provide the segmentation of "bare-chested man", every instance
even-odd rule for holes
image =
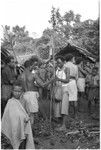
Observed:
[[[25,70],[21,76],[20,75],[20,79],[24,88],[25,92],[23,96],[23,98],[27,101],[29,109],[29,113],[31,121],[32,126],[34,122],[34,115],[39,106],[38,105],[38,99],[39,95],[38,91],[39,87],[43,87],[42,88],[47,86],[52,82],[54,81],[54,78],[51,78],[50,81],[44,82],[43,81],[40,77],[39,72],[38,70],[37,72],[33,74],[31,71],[32,66],[31,65],[30,61],[29,60],[24,63]]]

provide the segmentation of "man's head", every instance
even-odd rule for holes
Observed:
[[[76,60],[76,64],[79,65],[81,64],[81,66],[83,62],[82,57],[78,57]]]
[[[6,60],[6,65],[7,63],[10,67],[14,67],[15,65],[15,61],[13,56],[9,56]]]
[[[67,54],[65,58],[65,59],[67,62],[70,61],[74,63],[75,63],[75,57],[71,54]]]
[[[97,75],[98,71],[98,68],[97,67],[93,67],[92,72],[93,77],[94,76]]]
[[[38,67],[38,61],[34,61],[33,66],[32,64],[32,69],[36,70]]]
[[[19,99],[23,92],[23,89],[21,83],[17,81],[13,86],[13,96],[17,99]]]
[[[62,56],[58,56],[56,59],[57,65],[59,68],[62,68],[64,64],[64,58]]]
[[[24,67],[27,69],[31,68],[30,67],[30,61],[28,59],[26,62],[25,60]]]

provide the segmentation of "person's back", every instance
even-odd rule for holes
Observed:
[[[70,72],[70,77],[74,77],[76,80],[78,77],[78,69],[76,65],[69,61],[65,64],[66,69],[67,68],[69,68]]]

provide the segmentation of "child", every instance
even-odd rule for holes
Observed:
[[[25,102],[21,97],[22,97],[23,90],[21,85],[19,84],[21,83],[16,82],[16,84],[14,84],[13,91],[13,97],[10,99],[9,99],[4,112],[2,119],[2,125],[1,130],[4,135],[9,139],[11,144],[14,150],[15,149],[20,149],[18,148],[25,149],[35,149],[32,135],[32,131],[29,116],[28,117],[26,106],[27,106]]]
[[[89,113],[91,113],[91,105],[94,105],[94,103],[96,108],[96,103],[98,102],[99,96],[99,77],[97,71],[98,73],[98,69],[99,68],[95,67],[92,69],[92,73],[87,80],[88,80],[89,89],[88,96],[88,105]]]
[[[83,61],[81,57],[79,57],[78,59],[77,57],[76,63],[78,67],[78,78],[77,82],[78,94],[78,111],[80,111],[80,105],[82,102],[83,100],[84,102],[85,88],[85,81],[86,73],[84,69],[83,68]]]

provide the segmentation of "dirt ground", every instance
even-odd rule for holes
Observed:
[[[91,117],[86,113],[79,113],[78,118],[76,120],[71,118],[69,118],[67,125],[67,131],[65,132],[61,132],[55,131],[55,126],[56,128],[57,124],[58,123],[52,122],[52,126],[51,133],[50,135],[49,129],[47,129],[46,123],[48,126],[49,122],[45,122],[44,125],[41,124],[43,127],[45,124],[45,129],[42,134],[41,132],[39,135],[34,136],[35,140],[35,143],[36,149],[88,149],[99,149],[100,143],[99,137],[99,133],[98,133],[91,135],[90,136],[89,127],[90,125],[90,130],[92,130],[93,127],[94,131],[97,125],[97,130],[99,130],[99,120],[94,119]],[[81,133],[80,133],[73,135],[65,135],[70,131],[76,131],[78,129],[82,128],[87,125],[88,125],[85,129],[82,130]],[[82,132],[83,131],[83,134]]]
[[[92,116],[87,113],[89,112],[79,112],[77,117],[75,120],[70,114],[70,117],[68,119],[66,124],[67,130],[66,132],[60,132],[55,130],[58,125],[59,124],[55,121],[53,119],[50,127],[50,121],[48,120],[43,120],[42,116],[37,119],[35,119],[35,124],[33,128],[33,135],[36,149],[99,149],[100,147],[100,139],[99,134],[100,130],[99,119],[99,113],[98,109],[94,112],[96,112],[96,116]],[[2,136],[1,143],[2,149],[10,149],[9,145],[5,144],[5,140]],[[75,133],[76,131],[80,131],[76,134],[69,134],[68,136],[68,132],[70,133],[71,131]],[[58,122],[61,123],[61,122],[62,121]]]

